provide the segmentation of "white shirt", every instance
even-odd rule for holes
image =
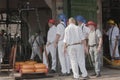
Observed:
[[[119,36],[119,29],[116,25],[115,27],[111,27],[108,31],[107,34],[109,37],[109,41],[110,39],[111,37],[111,40],[116,40],[116,36]],[[112,32],[112,36],[111,34]]]
[[[58,24],[57,27],[57,34],[61,35],[60,36],[59,41],[63,40],[64,36],[65,26],[64,27],[64,22],[62,22]]]
[[[63,39],[64,43],[71,44],[82,42],[80,41],[85,39],[85,38],[80,28],[74,24],[70,23],[72,24],[69,24],[67,28],[66,27],[65,32],[64,41]]]
[[[32,35],[29,40],[29,44],[30,43],[32,47],[36,47],[41,46],[45,43],[44,42],[43,38],[39,35],[38,34],[35,38],[35,35]]]
[[[56,35],[56,31],[57,29],[55,25],[54,25],[50,28],[49,29],[47,35],[47,42],[53,43],[55,40]]]
[[[100,30],[98,29],[94,31],[90,31],[88,38],[88,44],[92,46],[92,45],[97,44],[98,44],[98,41],[101,36],[102,38],[102,34]]]
[[[83,35],[87,38],[90,31],[90,30],[84,23],[80,26],[79,27],[81,28]]]
[[[29,41],[27,42],[29,42],[32,47],[33,45],[33,41],[35,36],[33,34],[29,39]]]

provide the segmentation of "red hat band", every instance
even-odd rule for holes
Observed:
[[[47,22],[50,23],[55,24],[55,20],[51,19]]]
[[[92,25],[96,27],[97,27],[97,24],[96,23],[92,21],[87,21],[89,22],[85,25],[87,26]]]

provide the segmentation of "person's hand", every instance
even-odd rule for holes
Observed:
[[[49,41],[46,46],[48,47],[50,45]]]
[[[106,31],[104,30],[102,30],[103,34],[106,34]]]
[[[101,51],[101,47],[98,47],[97,50],[97,52],[100,52]]]
[[[44,45],[43,49],[44,47],[44,50],[46,50],[46,46],[48,45]]]
[[[54,43],[54,46],[56,49],[58,44],[55,42]]]
[[[64,53],[67,53],[67,48],[65,46],[64,51]]]
[[[86,54],[90,54],[89,53],[88,47],[85,47],[84,49]]]

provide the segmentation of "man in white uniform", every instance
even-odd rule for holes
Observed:
[[[55,21],[52,19],[51,18],[48,22],[49,28],[48,32],[47,37],[46,50],[45,48],[46,52],[46,54],[44,50],[43,55],[43,63],[46,64],[47,68],[48,67],[48,63],[47,58],[49,57],[47,57],[50,52],[52,59],[52,65],[50,73],[52,73],[56,72],[56,48],[54,47],[54,43],[56,35],[56,31],[57,29],[55,25]]]
[[[118,41],[119,33],[119,29],[115,24],[114,20],[109,20],[108,23],[110,27],[110,28],[107,32],[108,37],[109,35],[109,43],[110,53],[112,60],[116,57],[120,57],[118,49]]]
[[[69,21],[69,26],[65,29],[64,44],[65,42],[64,47],[65,52],[67,51],[69,55],[72,69],[73,71],[73,75],[75,79],[75,80],[79,80],[79,72],[78,65],[82,73],[82,77],[85,79],[87,78],[88,80],[88,74],[86,70],[85,61],[85,54],[84,49],[87,50],[86,47],[86,41],[84,35],[83,35],[81,30],[80,30],[78,26],[75,25],[75,20],[72,18],[70,18]]]
[[[68,54],[65,54],[64,51],[64,45],[63,41],[64,37],[64,32],[66,25],[64,21],[65,21],[66,17],[64,14],[61,14],[58,16],[59,20],[59,24],[57,26],[57,33],[55,43],[54,44],[56,48],[58,44],[58,53],[59,59],[61,66],[61,72],[60,76],[65,76],[70,74],[70,67],[69,58]]]
[[[87,25],[90,29],[90,32],[88,38],[89,51],[92,61],[93,64],[95,69],[95,74],[91,75],[93,76],[100,77],[101,75],[100,73],[101,69],[100,71],[101,65],[101,59],[100,61],[101,57],[102,45],[102,34],[100,30],[98,29],[97,28],[97,24],[96,23],[92,21],[88,21]]]
[[[30,37],[29,42],[31,44],[32,50],[31,58],[29,58],[33,60],[36,55],[38,55],[40,60],[42,61],[42,47],[44,43],[44,41],[41,35],[41,32],[39,30],[36,34]]]
[[[88,38],[88,35],[90,31],[91,30],[87,27],[86,26],[85,24],[86,22],[85,18],[79,15],[77,17],[76,15],[76,20],[79,27],[81,28],[82,32],[86,39]]]

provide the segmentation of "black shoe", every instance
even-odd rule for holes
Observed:
[[[96,77],[101,77],[101,76],[100,72],[99,74],[96,74]]]
[[[89,76],[96,76],[96,73],[92,74]]]
[[[56,71],[54,70],[52,70],[48,73],[56,73]]]
[[[70,73],[65,74],[68,76],[69,76],[72,74]]]
[[[65,73],[60,73],[59,76],[67,76],[67,74]]]
[[[70,73],[73,74],[72,68],[71,70],[70,68]]]

